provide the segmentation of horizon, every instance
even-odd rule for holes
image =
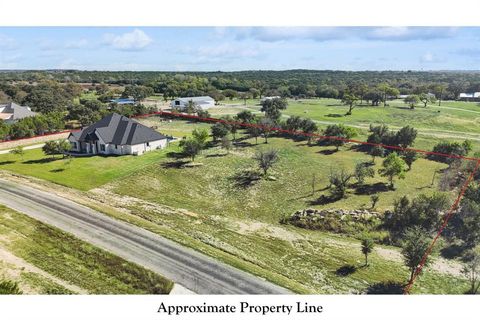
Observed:
[[[91,71],[146,71],[169,72],[220,72],[308,70],[355,71],[479,71],[480,53],[477,44],[480,39],[480,28],[476,27],[0,27],[0,70],[68,70]]]
[[[375,70],[371,69],[361,70],[328,69],[309,69],[301,68],[299,69],[281,69],[277,70],[267,69],[254,69],[232,70],[227,71],[225,70],[204,70],[200,71],[190,70],[120,70],[106,70],[66,69],[0,69],[0,73],[15,72],[110,72],[114,73],[131,72],[140,73],[144,72],[155,73],[230,73],[253,72],[293,72],[297,71],[320,72],[343,72],[352,73],[375,72],[381,73],[392,72],[407,73],[411,72],[424,73],[456,73],[454,72],[463,73],[480,73],[480,69],[463,69],[427,70],[397,70],[393,69],[389,70]]]

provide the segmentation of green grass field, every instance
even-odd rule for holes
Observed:
[[[170,281],[156,274],[78,239],[71,235],[0,205],[0,246],[6,249],[16,256],[60,279],[94,294],[141,294],[168,293],[174,285]],[[34,273],[26,272],[22,275],[22,281],[31,286],[39,286],[42,293],[68,293],[69,291]]]
[[[7,154],[0,155],[0,170],[7,170],[18,173],[30,175],[39,178],[54,182],[58,184],[82,190],[88,190],[102,185],[108,182],[122,177],[135,172],[143,167],[147,166],[158,161],[166,156],[167,151],[163,150],[153,151],[141,156],[103,157],[102,156],[70,158],[63,159],[58,156],[54,159],[50,157],[45,156],[41,149],[26,150],[23,157]]]
[[[331,167],[342,167],[351,170],[356,161],[370,160],[365,154],[347,149],[331,154],[319,153],[332,147],[308,147],[305,142],[296,142],[280,138],[272,138],[268,147],[280,149],[280,161],[270,174],[276,177],[276,181],[261,180],[255,185],[247,188],[235,186],[234,173],[256,166],[251,159],[255,149],[266,146],[262,145],[237,148],[227,155],[223,150],[215,148],[208,150],[196,161],[204,165],[191,168],[172,168],[175,159],[167,159],[140,170],[132,181],[115,181],[109,184],[109,189],[120,195],[140,198],[150,204],[132,204],[127,206],[137,217],[149,221],[144,226],[224,261],[288,287],[298,292],[333,293],[359,292],[376,283],[390,280],[404,282],[408,277],[406,269],[402,267],[401,257],[397,248],[381,246],[372,257],[372,267],[362,268],[362,256],[360,252],[359,241],[348,237],[316,231],[310,231],[279,224],[279,220],[286,215],[307,207],[361,208],[369,206],[369,196],[350,193],[346,199],[327,205],[314,205],[310,203],[326,191],[318,191],[311,197],[311,177],[314,172],[318,178],[318,189],[324,189],[327,183],[325,178]],[[417,161],[405,180],[397,182],[397,191],[380,192],[379,209],[391,208],[394,199],[406,194],[411,195],[434,192],[434,188],[430,188],[433,171],[444,167],[444,165],[422,159]],[[429,270],[415,288],[415,292],[444,293],[460,293],[466,290],[466,283],[459,278]],[[358,267],[356,272],[347,277],[337,276],[336,271],[347,264]],[[377,176],[369,184],[386,180]],[[158,214],[158,210],[165,210],[165,214]],[[157,210],[147,209],[157,205]],[[254,143],[253,139],[245,142]]]
[[[132,214],[110,211],[99,206],[95,208],[113,216],[148,229],[235,266],[301,293],[337,293],[362,292],[372,285],[386,281],[406,282],[408,271],[404,268],[398,248],[378,246],[371,258],[371,266],[364,269],[358,240],[351,237],[317,231],[310,231],[280,224],[280,219],[306,207],[357,209],[370,207],[370,194],[356,194],[352,187],[346,198],[333,203],[315,204],[316,200],[323,194],[327,194],[328,175],[333,168],[343,168],[352,171],[357,161],[370,161],[371,157],[346,145],[333,153],[334,147],[308,146],[306,142],[282,138],[270,138],[268,146],[261,143],[255,145],[254,139],[246,139],[228,154],[216,146],[207,150],[196,160],[198,166],[181,168],[176,157],[179,148],[174,144],[165,150],[148,153],[139,157],[95,157],[45,162],[40,150],[27,150],[23,161],[12,155],[0,155],[0,168],[22,174],[29,175],[81,190],[87,190],[105,185],[114,197],[110,202],[101,189],[94,193],[108,203],[122,203],[122,209],[129,209]],[[423,193],[433,193],[437,189],[431,186],[434,171],[445,168],[443,164],[419,158],[403,180],[396,181],[397,190],[393,191],[383,187],[387,180],[377,174],[366,183],[376,188],[380,197],[377,207],[380,211],[391,207],[394,200],[404,195],[414,196]],[[262,179],[248,188],[238,185],[237,173],[257,167],[252,157],[258,148],[274,148],[280,151],[280,161],[269,173],[276,181]],[[413,291],[419,293],[463,293],[466,289],[466,282],[456,274],[446,273],[432,267],[422,276]],[[147,124],[157,126],[159,131],[177,136],[188,136],[195,127],[209,128],[207,124],[194,124],[182,121],[162,122],[150,117]],[[337,270],[352,264],[357,268],[353,275],[337,276]],[[311,194],[312,176],[316,176],[316,192]],[[138,201],[121,201],[123,197],[135,197]],[[381,159],[376,159],[375,172],[381,167]]]
[[[419,104],[413,111],[401,100],[397,100],[389,101],[387,107],[379,106],[373,107],[369,105],[360,105],[355,108],[351,116],[344,116],[349,108],[336,99],[305,99],[297,100],[289,99],[287,109],[283,113],[287,115],[296,115],[322,121],[335,122],[356,125],[362,124],[368,127],[370,123],[377,124],[387,124],[393,126],[401,127],[407,122],[411,125],[417,128],[425,128],[437,130],[445,130],[465,132],[480,133],[480,107],[478,103],[457,101],[443,101],[441,105],[433,104],[429,104],[426,108]],[[260,109],[259,100],[247,100],[247,107],[254,109]],[[235,100],[237,101],[224,101],[225,107],[233,104],[240,108],[243,104],[243,101]]]
[[[474,141],[474,151],[480,151],[479,143],[480,139],[480,106],[475,102],[444,101],[441,106],[430,104],[425,108],[421,104],[414,110],[409,109],[402,100],[389,101],[389,106],[385,107],[381,105],[377,107],[366,105],[356,106],[351,116],[345,116],[348,108],[341,104],[340,100],[334,99],[309,99],[297,100],[289,99],[287,109],[282,112],[285,117],[294,115],[315,120],[321,129],[332,123],[341,123],[357,128],[365,139],[370,124],[387,124],[392,129],[398,129],[406,125],[412,126],[419,130],[419,136],[417,140],[416,147],[430,150],[434,144],[442,140],[457,141],[468,139]],[[245,109],[260,113],[259,100],[248,99],[245,107],[243,100],[224,101],[221,107],[210,111],[215,117],[229,114],[235,114]]]

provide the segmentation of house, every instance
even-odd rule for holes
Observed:
[[[30,107],[22,106],[18,105],[13,102],[10,102],[6,104],[0,104],[0,119],[6,122],[7,123],[12,123],[20,119],[22,119],[28,117],[32,117],[36,115],[36,113],[31,111]]]
[[[190,101],[197,107],[203,110],[205,110],[215,106],[215,100],[209,96],[199,96],[197,97],[188,97],[178,98],[172,101],[170,105],[172,109],[176,109],[182,111],[187,108],[190,102]]]
[[[279,99],[282,97],[278,96],[266,96],[268,97],[263,97],[260,101],[261,105],[262,104],[266,101],[275,99]]]
[[[166,148],[169,138],[152,129],[124,116],[113,113],[84,129],[80,131],[70,133],[68,140],[71,144],[71,151],[79,153],[113,155],[139,155],[152,150]]]
[[[479,101],[480,99],[480,92],[476,92],[472,93],[460,93],[459,98],[459,100],[470,101]]]
[[[113,103],[120,105],[131,105],[135,104],[135,100],[132,98],[119,98],[117,99],[111,99],[110,102]]]

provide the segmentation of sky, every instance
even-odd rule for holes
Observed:
[[[0,69],[53,69],[163,71],[219,71],[304,69],[327,70],[480,70],[480,28],[466,27],[255,27],[44,27],[0,27]]]

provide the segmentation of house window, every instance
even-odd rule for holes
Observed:
[[[175,103],[176,106],[179,106],[180,105],[180,101],[176,100]]]
[[[105,146],[106,145],[102,144],[100,146],[101,151],[105,152],[103,151],[105,151]]]
[[[151,146],[150,145],[149,142],[146,143],[147,147]]]
[[[116,143],[115,145],[115,149],[118,149],[118,145]]]
[[[71,142],[71,146],[73,149],[77,149],[77,142]]]

